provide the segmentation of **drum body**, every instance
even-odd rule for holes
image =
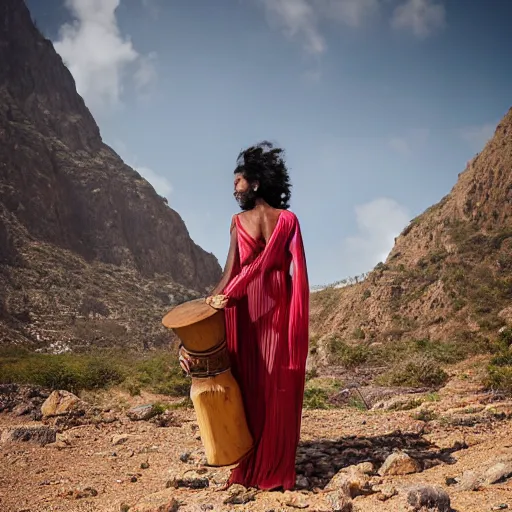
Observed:
[[[212,308],[200,299],[177,306],[165,316],[162,323],[173,330],[183,343],[180,349],[180,363],[185,371],[192,377],[190,396],[193,403],[208,464],[214,466],[228,466],[238,463],[253,447],[253,440],[247,425],[243,403],[239,387],[231,372],[225,337],[224,311]]]

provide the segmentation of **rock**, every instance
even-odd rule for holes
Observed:
[[[3,430],[0,439],[1,442],[29,442],[41,445],[42,446],[55,442],[57,433],[55,429],[47,426],[21,426],[17,427],[10,427]]]
[[[94,497],[98,495],[98,491],[95,488],[91,487],[83,487],[85,488],[80,488],[68,491],[67,496],[71,497],[74,499],[80,499]]]
[[[512,464],[511,460],[506,462],[499,462],[487,469],[483,476],[483,485],[489,485],[497,483],[504,481],[508,479],[512,476]]]
[[[509,509],[509,505],[504,503],[496,505],[491,508],[492,511],[499,510],[504,510]]]
[[[369,475],[373,473],[374,471],[374,466],[372,462],[363,462],[352,467],[357,470],[363,474]]]
[[[52,392],[42,405],[41,410],[43,418],[65,415],[80,415],[84,414],[87,407],[87,404],[74,394],[64,390],[57,390]]]
[[[338,491],[331,492],[327,496],[327,500],[332,508],[332,512],[353,512],[353,504],[351,499],[347,495],[342,492]]]
[[[292,508],[301,509],[305,509],[309,507],[309,503],[308,503],[306,498],[303,494],[295,493],[286,493],[285,505]]]
[[[376,497],[381,501],[386,501],[392,497],[398,494],[398,493],[397,489],[391,484],[387,484],[382,486],[374,490],[378,490],[378,493]]]
[[[477,490],[480,486],[480,479],[478,474],[474,471],[468,471],[463,472],[462,476],[456,479],[458,484],[456,486],[458,490],[466,491],[473,490]]]
[[[179,458],[181,462],[186,463],[190,460],[192,453],[189,451],[182,453]]]
[[[143,462],[142,462],[140,466],[142,470],[143,469],[147,469],[151,466],[150,465],[147,461]]]
[[[425,509],[434,512],[450,512],[452,511],[450,499],[449,495],[441,487],[437,487],[426,485],[421,485],[410,488],[408,491],[407,498],[408,504],[412,506],[414,511],[419,511]]]
[[[129,509],[129,512],[178,512],[180,505],[179,501],[174,497],[168,491],[163,491],[146,496],[137,502],[134,506]]]
[[[172,426],[179,427],[183,424],[176,418],[175,413],[170,410],[166,410],[162,413],[157,415],[150,420],[159,427],[163,427],[163,428]]]
[[[509,479],[512,475],[512,461],[501,461],[494,464],[483,471],[464,471],[461,477],[457,478],[457,489],[466,491],[473,490],[478,490],[483,487],[490,485]]]
[[[403,475],[415,473],[421,470],[417,461],[412,458],[404,452],[395,452],[387,457],[387,458],[377,473],[382,476]]]
[[[14,407],[12,411],[14,415],[19,416],[21,416],[29,414],[34,411],[34,406],[30,403],[20,403]]]
[[[129,435],[125,434],[116,434],[112,437],[111,442],[114,445],[120,445],[125,443],[129,439]]]
[[[229,496],[223,502],[224,504],[239,505],[243,505],[255,500],[255,497],[258,491],[254,489],[246,489],[243,485],[233,484],[228,490]]]
[[[303,475],[298,475],[296,479],[296,487],[299,489],[308,489],[310,486],[311,485],[308,479],[308,478]]]
[[[142,405],[134,407],[128,410],[126,414],[130,420],[135,421],[139,421],[148,420],[157,415],[158,411],[154,410],[153,404],[145,404],[147,405]]]
[[[193,489],[203,489],[209,487],[209,481],[208,477],[204,476],[197,471],[186,471],[183,475],[179,476],[173,476],[167,481],[166,486],[168,488],[179,488],[181,487]]]
[[[327,490],[334,490],[342,492],[348,497],[353,498],[359,495],[366,494],[369,490],[369,479],[367,475],[362,472],[358,466],[349,466],[349,467],[341,469],[330,481],[325,488]],[[368,469],[367,467],[363,469]]]

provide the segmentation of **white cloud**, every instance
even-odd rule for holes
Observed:
[[[412,31],[414,35],[420,38],[425,38],[446,25],[446,13],[444,5],[433,0],[407,0],[395,8],[391,22],[392,27],[396,29]]]
[[[138,53],[129,38],[121,35],[117,22],[115,12],[121,0],[66,0],[65,4],[74,20],[61,26],[58,40],[54,42],[55,49],[61,56],[75,79],[77,89],[91,109],[100,112],[105,108],[117,105],[120,101],[124,86],[124,79],[128,74],[134,81],[136,86],[146,86],[157,77],[154,67],[155,55],[143,56]]]
[[[150,86],[156,82],[157,75],[156,64],[157,56],[155,52],[151,52],[146,56],[141,56],[139,60],[140,60],[140,64],[138,68],[134,74],[134,81],[136,86],[138,90],[143,91],[147,90]]]
[[[379,8],[379,0],[259,0],[263,3],[270,24],[279,27],[289,38],[300,41],[305,50],[312,55],[319,55],[325,52],[327,47],[325,39],[320,30],[321,23],[327,20],[333,20],[352,27],[358,27],[371,15],[377,12]]]
[[[391,137],[388,141],[389,146],[396,152],[403,156],[411,156],[424,147],[428,140],[429,134],[429,129],[415,129],[404,135]]]
[[[324,52],[326,48],[325,40],[318,30],[318,13],[307,0],[263,0],[266,12],[270,23],[278,25],[288,37],[295,39],[299,37],[306,51],[312,54],[320,54]]]
[[[471,145],[473,149],[480,151],[489,140],[494,135],[496,124],[486,123],[486,124],[474,126],[469,126],[465,127],[460,130],[460,135],[462,139],[470,145]]]
[[[380,7],[379,0],[315,0],[323,11],[325,16],[330,19],[334,19],[340,21],[345,24],[352,27],[359,27],[370,17],[378,12]]]
[[[356,206],[355,210],[358,229],[358,234],[345,239],[343,245],[343,254],[347,270],[350,269],[350,274],[359,274],[370,270],[380,261],[385,261],[394,244],[394,239],[409,222],[410,216],[408,210],[391,198],[378,198],[370,202]]]

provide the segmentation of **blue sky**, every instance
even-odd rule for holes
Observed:
[[[293,186],[291,208],[300,218],[306,248],[311,284],[323,284],[367,271],[386,257],[396,236],[410,220],[447,194],[470,158],[479,151],[511,104],[512,70],[509,65],[512,43],[508,20],[512,19],[512,2],[500,0],[62,0],[26,0],[39,28],[50,38],[75,77],[77,87],[98,122],[105,142],[113,147],[127,163],[139,171],[184,219],[194,241],[216,255],[223,266],[229,240],[230,216],[238,210],[232,195],[232,174],[239,149],[268,138],[285,148]]]

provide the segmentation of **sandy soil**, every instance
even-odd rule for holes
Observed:
[[[227,478],[227,469],[206,468],[200,464],[203,454],[193,410],[175,410],[175,426],[161,427],[146,421],[131,421],[121,410],[116,413],[118,420],[110,424],[82,425],[58,433],[57,442],[41,446],[28,442],[0,442],[0,508],[1,512],[98,511],[144,510],[165,512],[173,509],[181,512],[207,510],[248,510],[275,511],[302,508],[319,511],[333,510],[324,490],[318,488],[290,493],[270,492],[257,493],[252,501],[241,505],[223,504],[229,494],[218,490]],[[353,501],[353,510],[368,512],[405,511],[404,492],[415,483],[438,485],[448,491],[453,509],[460,512],[477,512],[512,509],[512,479],[486,486],[477,491],[465,491],[447,483],[447,479],[460,477],[464,471],[483,471],[500,459],[512,461],[511,401],[495,400],[478,389],[478,373],[465,366],[464,371],[455,369],[452,380],[439,393],[435,401],[427,402],[416,409],[401,411],[363,411],[353,408],[304,411],[302,441],[309,450],[323,450],[327,444],[345,451],[353,445],[350,455],[356,462],[368,460],[389,441],[408,452],[426,460],[444,459],[433,467],[405,476],[371,476],[374,483],[396,487],[397,495],[381,502],[376,494],[356,497]],[[199,477],[208,478],[209,487],[197,490],[169,487],[169,480],[199,469]],[[165,402],[165,397],[149,395],[133,398],[117,393],[94,398],[105,405],[107,401],[125,406],[156,401]],[[42,424],[23,420],[11,413],[1,413],[0,429],[4,431],[13,426]],[[129,437],[120,446],[112,443],[113,435],[125,434]],[[415,420],[426,406],[430,412],[430,421]],[[363,452],[360,447],[361,442],[368,448]]]

